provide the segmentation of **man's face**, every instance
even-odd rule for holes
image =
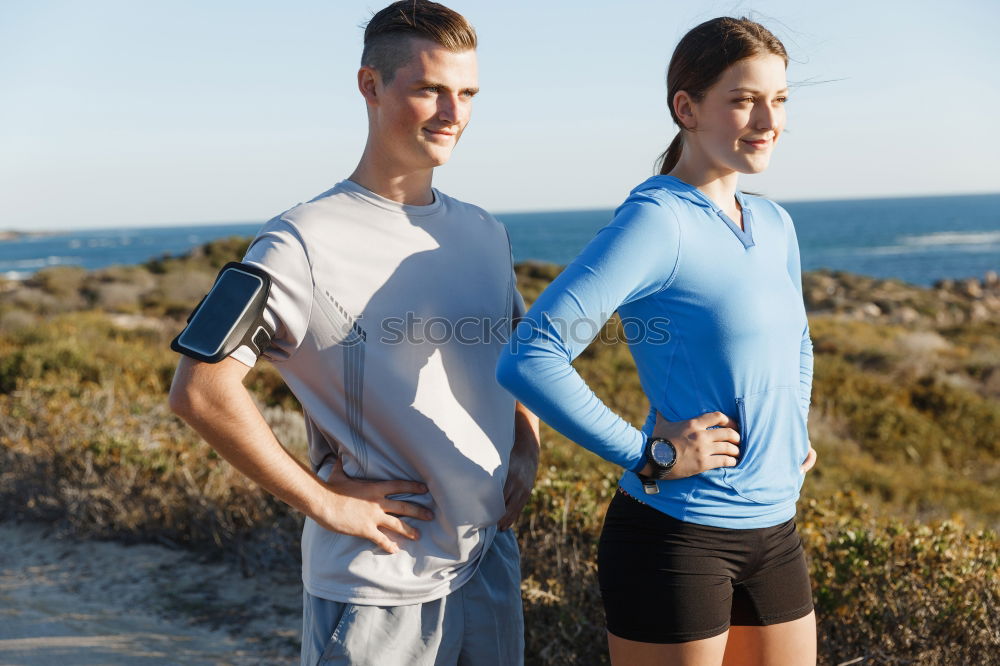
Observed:
[[[411,56],[408,62],[398,68],[390,83],[384,85],[380,77],[376,77],[376,93],[373,100],[369,99],[370,121],[370,137],[389,161],[407,171],[441,166],[448,160],[470,118],[473,97],[478,91],[478,70],[475,50],[453,52],[428,40],[411,38]]]

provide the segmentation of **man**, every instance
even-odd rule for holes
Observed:
[[[257,357],[247,345],[215,365],[182,356],[170,394],[171,407],[242,473],[307,516],[302,536],[304,599],[302,663],[369,664],[519,664],[524,659],[519,554],[511,526],[528,498],[538,465],[538,421],[495,382],[494,367],[512,323],[525,309],[514,282],[509,243],[504,227],[486,212],[432,189],[433,168],[445,164],[468,122],[477,85],[476,33],[460,14],[433,2],[404,0],[377,12],[366,27],[358,86],[367,106],[370,133],[357,170],[330,190],[268,221],[251,245],[243,262],[266,272],[272,283],[263,319],[276,332],[267,353],[303,406],[308,430],[311,469],[298,462],[278,443],[241,382]]]

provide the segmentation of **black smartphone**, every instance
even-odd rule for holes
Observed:
[[[175,351],[209,363],[219,362],[242,344],[251,344],[259,355],[270,341],[272,333],[262,317],[270,285],[269,276],[259,268],[232,261],[223,268],[210,291],[189,317],[187,327],[171,342],[171,348]]]

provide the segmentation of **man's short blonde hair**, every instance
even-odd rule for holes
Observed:
[[[429,40],[451,51],[460,52],[477,48],[477,37],[474,29],[462,15],[441,4],[427,0],[399,0],[376,13],[366,25],[361,63],[378,71],[384,83],[389,83],[399,68],[408,62],[411,56],[411,38],[421,38]]]

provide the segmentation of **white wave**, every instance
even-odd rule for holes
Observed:
[[[51,256],[46,257],[46,264],[50,266],[61,265],[74,265],[82,263],[83,258],[78,256]]]
[[[945,231],[918,235],[900,236],[896,238],[897,244],[862,248],[847,250],[846,254],[855,253],[863,255],[872,255],[876,256],[917,254],[934,250],[965,254],[1000,253],[1000,231],[971,231],[959,232]]]
[[[7,261],[0,263],[0,266],[11,269],[37,269],[42,268],[48,265],[45,258],[40,258],[36,259],[18,260]]]
[[[897,241],[904,245],[915,246],[956,245],[977,244],[989,244],[1000,243],[1000,231],[981,231],[949,232],[945,231],[919,235],[897,237]]]
[[[859,248],[841,253],[847,255],[852,254],[876,256],[897,255],[918,255],[929,251],[929,247],[925,245],[891,245],[889,246],[879,246],[867,248]],[[995,254],[1000,253],[1000,243],[992,244],[968,244],[947,245],[943,244],[937,249],[956,254]]]
[[[77,256],[53,256],[51,255],[43,258],[38,258],[4,261],[0,261],[0,270],[36,270],[50,266],[65,265],[73,265],[82,263],[82,258]]]

